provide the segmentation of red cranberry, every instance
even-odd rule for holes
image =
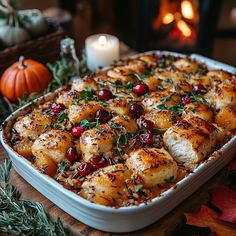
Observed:
[[[183,105],[187,105],[187,104],[191,103],[191,97],[189,96],[185,96],[181,98],[181,101]]]
[[[113,96],[112,92],[110,90],[104,89],[102,91],[101,89],[98,93],[98,98],[101,100],[107,100],[112,98]]]
[[[82,164],[78,167],[78,171],[79,175],[84,176],[85,176],[93,172],[94,170],[94,169],[91,163],[84,163],[86,164]]]
[[[206,93],[206,88],[201,84],[198,84],[194,85],[194,91],[199,94],[203,94]]]
[[[89,161],[90,161],[90,162],[95,169],[98,169],[104,167],[108,165],[108,163],[107,159],[101,156],[92,156]]]
[[[143,95],[149,91],[149,87],[144,83],[142,83],[137,85],[133,88],[133,92],[137,94],[139,96]]]
[[[152,121],[148,120],[142,120],[141,124],[142,126],[143,127],[151,132],[155,131],[154,130],[154,123]]]
[[[140,117],[144,112],[144,109],[141,104],[137,103],[133,103],[130,107],[130,109],[129,109],[131,114],[136,118]]]
[[[153,134],[149,133],[145,133],[147,134],[140,134],[138,138],[138,140],[141,144],[142,145],[152,146],[153,144]]]
[[[85,128],[81,126],[76,126],[78,127],[73,127],[71,131],[71,135],[75,138],[79,138],[83,132],[84,132]]]
[[[74,162],[78,160],[78,156],[77,151],[75,147],[70,147],[67,151],[67,158],[70,162]]]
[[[64,104],[58,103],[60,104],[53,103],[51,107],[51,111],[54,113],[59,113],[66,108]]]
[[[95,115],[95,118],[101,123],[106,123],[110,118],[110,113],[106,110],[98,110]]]

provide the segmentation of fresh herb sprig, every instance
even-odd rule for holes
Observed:
[[[73,104],[78,104],[79,101],[84,100],[87,102],[90,101],[95,100],[93,101],[97,101],[99,99],[95,96],[95,92],[89,89],[90,88],[86,88],[82,91],[81,92],[77,99],[74,100]]]
[[[157,108],[160,110],[168,110],[174,113],[181,114],[182,114],[182,113],[184,109],[184,105],[182,104],[177,104],[173,106],[168,107],[166,104],[161,104],[157,105]]]
[[[122,156],[124,154],[124,150],[123,150],[128,143],[128,137],[126,133],[118,133],[117,130],[114,130],[115,138],[116,138],[115,143],[116,147],[116,151],[119,156]]]
[[[6,160],[0,167],[0,232],[15,235],[28,235],[51,236],[67,236],[72,234],[68,230],[63,227],[63,222],[59,219],[55,222],[51,221],[51,220],[44,211],[43,207],[40,203],[27,200],[21,199],[21,195],[17,188],[9,183],[10,176],[10,172],[12,164],[10,160]]]
[[[45,92],[47,93],[53,91],[58,88],[63,86],[69,83],[72,73],[73,72],[69,69],[72,67],[68,66],[69,61],[63,58],[63,59],[56,61],[52,63],[47,63],[47,67],[49,68],[53,75],[53,79],[49,85]]]
[[[198,103],[203,103],[205,106],[210,107],[210,104],[203,95],[199,94],[190,93],[191,102],[193,103],[200,104]]]
[[[98,127],[100,124],[97,118],[96,121],[93,121],[91,122],[86,119],[85,119],[81,121],[79,125],[85,128],[92,129],[90,128]]]

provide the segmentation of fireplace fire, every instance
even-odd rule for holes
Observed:
[[[164,32],[164,38],[167,35],[169,41],[179,41],[179,43],[189,41],[193,43],[196,41],[196,31],[198,23],[199,15],[198,17],[197,2],[195,1],[187,0],[177,1],[165,0],[160,1],[160,9],[156,17],[154,18],[152,26],[153,30],[157,32],[160,31]]]
[[[128,0],[113,1],[115,2],[115,19],[114,23],[117,34],[125,42],[131,47],[141,52],[154,49],[175,51],[185,53],[199,53],[209,56],[212,52],[217,23],[221,7],[221,1],[211,0]]]

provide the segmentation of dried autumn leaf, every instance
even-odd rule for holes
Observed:
[[[214,211],[208,207],[204,205],[202,205],[200,209],[200,211],[191,213],[185,213],[185,215],[187,219],[187,224],[200,227],[209,227],[213,233],[214,232],[217,236],[236,236],[236,228],[229,226],[218,220],[219,215]]]
[[[236,224],[236,189],[230,189],[226,187],[222,186],[221,187],[217,187],[211,190],[212,198],[212,204],[219,208],[222,212],[222,213],[219,218],[219,219]]]
[[[236,160],[234,160],[231,162],[230,163],[228,167],[228,170],[231,171],[236,171]]]

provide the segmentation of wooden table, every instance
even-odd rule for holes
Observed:
[[[224,169],[218,173],[192,195],[186,199],[183,203],[179,205],[167,215],[155,223],[150,226],[138,231],[131,233],[121,235],[125,236],[142,235],[153,236],[157,236],[172,235],[177,228],[181,226],[184,222],[184,212],[187,212],[195,210],[199,207],[200,204],[205,203],[210,198],[206,190],[220,184],[223,180],[224,175],[225,177],[226,170]],[[113,236],[121,234],[113,234],[100,231],[93,229],[82,223],[78,221],[62,210],[53,203],[46,198],[30,185],[22,178],[18,175],[13,168],[11,175],[11,183],[16,186],[22,194],[22,198],[28,199],[39,202],[44,206],[45,210],[52,219],[57,219],[57,217],[60,217],[64,223],[65,227],[67,227],[74,235],[85,236],[106,236],[111,235]],[[0,143],[0,164],[7,158],[7,155]]]

